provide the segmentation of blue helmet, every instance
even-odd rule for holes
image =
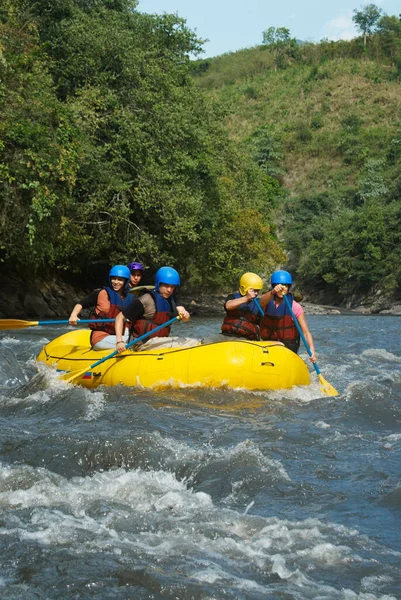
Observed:
[[[116,265],[111,268],[111,269],[109,273],[109,279],[111,279],[111,277],[120,277],[128,280],[130,277],[130,271],[126,266],[122,265]]]
[[[178,273],[174,268],[166,266],[162,266],[156,273],[155,278],[155,290],[158,291],[160,284],[164,284],[177,286],[180,285],[180,277]]]
[[[278,284],[291,286],[293,282],[291,274],[289,272],[282,270],[277,270],[272,274],[271,279],[271,285],[274,286]]]

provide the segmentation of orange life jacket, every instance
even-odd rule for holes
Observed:
[[[152,319],[144,318],[139,319],[133,322],[131,328],[131,335],[135,338],[143,335],[172,319],[177,313],[173,298],[165,299],[159,293],[149,289],[146,293],[151,295],[155,303],[156,311]],[[155,337],[169,337],[171,326],[167,326],[157,331],[155,335],[151,334],[148,338]]]
[[[259,311],[255,303],[253,301],[249,303],[245,302],[234,310],[227,310],[222,325],[221,330],[223,334],[246,338],[252,340],[259,340],[259,329],[258,324],[260,319],[259,316]],[[232,300],[242,297],[241,293],[237,292],[233,294]]]
[[[121,312],[124,298],[120,296],[117,292],[110,287],[107,286],[102,289],[105,289],[109,298],[110,306],[109,310],[107,312],[101,311],[95,307],[90,316],[90,319],[109,318],[114,318]],[[103,331],[111,335],[115,335],[115,326],[114,322],[104,323],[95,322],[89,324],[90,330]]]
[[[284,300],[276,307],[274,300],[272,298],[266,307],[265,312],[260,324],[260,336],[262,340],[275,340],[280,341],[291,350],[297,353],[300,345],[300,335],[294,323],[293,318]],[[291,308],[293,303],[293,294],[288,293],[287,295]]]

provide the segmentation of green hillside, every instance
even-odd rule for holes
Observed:
[[[400,57],[390,58],[384,52],[379,38],[372,38],[365,50],[361,40],[300,46],[297,57],[289,57],[283,68],[274,69],[272,52],[265,45],[200,62],[195,65],[198,85],[223,103],[227,111],[226,126],[232,139],[249,152],[261,167],[281,182],[284,194],[278,201],[276,215],[280,236],[288,256],[288,267],[296,272],[304,289],[325,290],[325,296],[341,300],[371,290],[385,279],[386,289],[398,294],[401,286],[400,253],[401,207],[401,29],[400,25]]]

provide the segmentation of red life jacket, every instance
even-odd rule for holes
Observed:
[[[291,350],[297,353],[300,345],[300,336],[285,301],[281,302],[277,307],[273,299],[266,305],[265,313],[260,324],[260,335],[262,340],[275,340],[280,341]],[[293,303],[293,294],[288,293],[287,295],[291,308]]]
[[[155,303],[156,312],[152,319],[148,318],[142,318],[133,322],[131,328],[131,334],[134,338],[139,337],[172,319],[177,313],[173,298],[165,299],[159,293],[148,289],[147,293],[151,295]],[[157,331],[156,334],[151,334],[148,338],[157,337],[168,337],[172,326],[167,326]]]
[[[100,311],[95,307],[90,316],[90,319],[109,318],[114,318],[121,312],[124,298],[119,295],[116,291],[111,288],[106,286],[102,289],[105,289],[107,293],[109,299],[110,305],[108,312]],[[115,335],[115,326],[114,322],[104,323],[95,322],[88,325],[91,330],[103,331],[111,335]]]
[[[258,324],[260,319],[258,309],[255,303],[253,301],[249,303],[245,302],[234,310],[227,310],[222,325],[221,330],[223,334],[246,338],[252,340],[259,340],[259,328]],[[233,294],[233,300],[242,297],[241,293],[237,292]]]

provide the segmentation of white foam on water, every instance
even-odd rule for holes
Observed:
[[[361,582],[361,586],[364,592],[376,593],[380,592],[380,588],[384,585],[391,584],[395,581],[392,577],[383,575],[377,576],[369,576],[362,578]]]
[[[339,566],[346,564],[349,562],[362,561],[361,558],[354,555],[350,547],[340,545],[336,546],[331,543],[320,543],[305,550],[298,551],[298,555],[314,560],[314,562],[322,565]]]
[[[200,582],[212,584],[220,582],[229,585],[231,589],[235,588],[239,590],[261,593],[260,594],[261,599],[265,593],[266,595],[266,587],[258,584],[256,582],[249,579],[241,579],[230,574],[217,567],[216,565],[211,565],[209,568],[197,570],[190,574],[191,578]]]
[[[271,556],[272,562],[271,571],[276,574],[281,578],[279,579],[290,581],[298,585],[306,584],[310,581],[305,575],[301,573],[299,569],[292,571],[287,568],[285,559],[282,555],[279,554]]]
[[[401,434],[392,434],[382,438],[381,442],[383,443],[383,447],[385,450],[389,450],[398,449],[399,445],[398,443],[401,442]]]
[[[31,405],[35,404],[39,405],[46,404],[51,400],[50,394],[46,390],[43,390],[33,393],[28,396],[20,397],[12,395],[1,395],[0,397],[3,405],[11,406],[26,405],[28,400]]]
[[[314,423],[314,425],[318,428],[323,429],[327,429],[331,428],[331,426],[323,421],[319,421]]]
[[[230,449],[220,451],[221,456],[225,458],[236,458],[243,455],[249,456],[249,455],[253,457],[258,467],[264,472],[270,473],[272,470],[282,478],[287,481],[291,481],[290,477],[280,462],[280,461],[269,458],[263,454],[255,443],[249,440],[245,440]]]
[[[89,421],[96,420],[101,416],[105,409],[106,405],[105,395],[103,391],[95,390],[97,391],[89,390],[84,387],[84,395],[86,402],[86,414],[84,418],[85,421]]]
[[[153,438],[163,449],[170,451],[173,456],[178,459],[200,461],[204,458],[205,454],[212,451],[212,448],[206,446],[205,449],[195,448],[172,438],[164,437],[157,430],[151,434]]]
[[[394,442],[401,441],[401,433],[399,434],[391,434],[382,438],[383,441],[389,441]]]
[[[341,600],[397,600],[391,596],[378,595],[379,582],[364,581],[364,591],[359,593],[346,589],[337,590],[312,579],[314,567],[331,568],[335,574],[346,564],[360,562],[359,549],[369,549],[374,543],[354,529],[316,519],[293,521],[270,517],[243,515],[233,510],[215,506],[207,493],[190,490],[184,481],[178,481],[172,473],[160,471],[125,470],[121,468],[87,477],[75,477],[69,480],[45,469],[26,466],[6,466],[0,464],[0,506],[8,510],[8,526],[0,529],[0,536],[19,536],[22,541],[32,540],[48,546],[68,547],[69,552],[81,555],[99,551],[125,557],[129,560],[138,553],[146,560],[156,560],[167,569],[178,568],[183,555],[190,568],[201,561],[202,569],[193,569],[192,578],[213,584],[221,582],[233,589],[249,590],[263,595],[264,586],[249,578],[249,572],[274,574],[299,590],[300,598],[323,598]],[[226,564],[244,565],[248,574],[242,578],[226,572]],[[381,554],[384,564],[387,550],[383,548]]]
[[[364,593],[366,592],[357,593],[348,589],[344,589],[337,593],[339,594],[333,597],[340,600],[399,600],[395,596],[385,595],[376,596],[375,594],[371,593]]]
[[[311,375],[311,383],[307,386],[294,386],[293,388],[276,390],[269,392],[269,398],[273,400],[289,400],[303,404],[307,404],[324,397],[320,388],[320,384],[317,379],[312,373]]]
[[[1,338],[0,339],[0,344],[5,346],[9,346],[13,345],[17,346],[22,344],[22,341],[19,339],[10,336],[6,336]]]
[[[401,363],[401,356],[398,356],[384,349],[376,348],[368,349],[362,352],[362,356],[375,359],[380,359],[380,361],[385,361],[390,362]]]
[[[50,366],[42,362],[36,362],[36,367],[39,374],[43,375],[48,386],[53,389],[58,390],[65,390],[67,387],[73,385],[65,381],[60,377],[61,373],[57,371],[54,366]]]
[[[195,449],[188,445],[169,438],[162,437],[159,432],[154,432],[153,435],[160,445],[171,452],[176,459],[184,460],[196,461],[198,469],[203,467],[216,461],[228,461],[233,460],[241,462],[244,459],[249,462],[249,460],[261,470],[266,473],[273,473],[275,477],[287,481],[291,481],[291,479],[280,461],[270,458],[263,453],[253,441],[249,440],[245,440],[229,448],[216,448],[206,445],[202,448]]]
[[[7,467],[1,466],[0,474],[0,505],[17,506],[21,508],[46,507],[55,507],[66,504],[73,509],[74,513],[84,510],[89,502],[100,499],[113,501],[117,500],[122,504],[141,512],[158,509],[163,510],[163,502],[162,498],[166,497],[166,508],[175,510],[171,498],[171,494],[175,494],[174,498],[176,506],[181,494],[180,510],[184,504],[188,510],[211,505],[211,497],[203,493],[195,493],[187,489],[186,484],[177,480],[171,473],[160,471],[145,472],[140,470],[128,471],[121,468],[111,471],[96,474],[91,477],[76,477],[69,480],[41,468],[33,469],[27,466],[15,467]],[[30,487],[10,489],[9,484],[17,472],[16,482],[21,484],[25,479]],[[1,484],[8,480],[7,485]]]
[[[218,568],[213,564],[210,568],[195,571],[191,575],[192,578],[201,582],[212,584],[218,581],[224,580],[228,577],[227,573]]]

